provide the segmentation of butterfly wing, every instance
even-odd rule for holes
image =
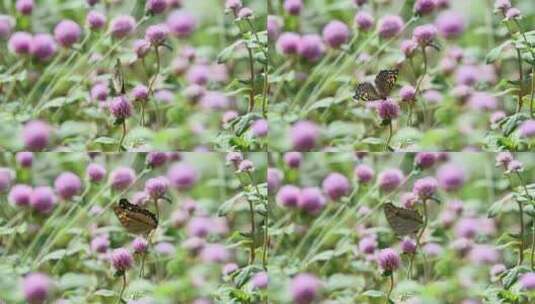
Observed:
[[[370,83],[368,82],[358,83],[353,99],[357,100],[368,101],[376,100],[380,99],[379,95],[376,90],[374,86]]]
[[[118,205],[113,207],[114,212],[124,228],[128,231],[132,233],[137,234],[146,233],[156,228],[158,224],[158,220],[154,214],[148,210],[141,208],[138,206],[131,204],[125,199],[121,199]]]
[[[386,98],[392,90],[398,78],[399,70],[395,69],[391,70],[381,70],[377,75],[375,79],[375,86],[379,95],[380,95],[382,99]]]
[[[420,214],[414,210],[410,209],[396,207],[391,203],[387,203],[384,207],[385,216],[389,224],[394,232],[398,235],[403,236],[415,233],[420,229],[423,224],[423,220]]]

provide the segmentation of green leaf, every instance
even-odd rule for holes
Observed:
[[[64,249],[58,249],[60,250],[53,251],[49,253],[42,258],[41,263],[51,260],[59,260],[63,258],[66,254],[66,250]]]
[[[217,56],[217,60],[218,64],[220,64],[224,63],[229,59],[230,59],[235,50],[239,45],[243,43],[243,40],[239,39],[233,43],[222,50]]]
[[[510,44],[512,42],[509,40],[507,40],[500,45],[496,47],[489,51],[489,52],[485,58],[486,64],[488,64],[492,63],[498,59],[500,55],[504,48]]]

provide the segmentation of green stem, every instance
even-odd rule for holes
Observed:
[[[517,58],[518,68],[519,70],[518,99],[517,105],[516,112],[517,113],[521,111],[523,106],[522,95],[522,90],[523,78],[524,80],[523,74],[522,59],[520,50],[516,47]]]
[[[390,284],[386,299],[386,304],[389,304],[392,291],[393,291],[394,285],[394,275],[392,272],[389,277]]]
[[[126,136],[127,131],[126,128],[126,123],[125,119],[123,119],[122,124],[122,135],[119,144],[118,148],[118,152],[121,152],[122,150],[124,140]]]
[[[127,281],[126,280],[126,273],[123,272],[122,277],[122,286],[119,297],[117,303],[119,303],[124,302],[123,297],[123,296],[126,286]]]
[[[393,134],[393,130],[392,123],[391,120],[388,125],[388,135],[387,139],[385,143],[385,151],[388,152],[390,151],[390,142],[392,138]]]
[[[247,47],[249,63],[250,75],[250,88],[249,97],[248,112],[252,112],[254,108],[255,99],[254,101],[254,99],[256,94],[255,91],[255,79],[254,64],[254,60],[253,55],[251,49]]]

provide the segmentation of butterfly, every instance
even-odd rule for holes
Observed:
[[[381,70],[376,76],[374,81],[375,85],[374,85],[369,82],[363,82],[358,84],[353,97],[354,100],[370,101],[384,99],[389,95],[393,88],[397,80],[397,78],[400,70],[395,69],[391,70]]]
[[[397,207],[391,203],[386,203],[384,206],[384,210],[385,216],[389,224],[394,231],[398,235],[403,236],[415,233],[420,229],[423,224],[423,218],[417,211],[410,209]]]
[[[147,233],[155,229],[158,225],[158,220],[155,215],[155,214],[146,209],[144,209],[136,205],[132,204],[126,199],[122,198],[117,205],[112,208],[114,212],[124,228],[128,231],[135,234],[142,234]]]

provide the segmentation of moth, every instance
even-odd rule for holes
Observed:
[[[140,207],[136,205],[132,204],[126,199],[122,198],[113,208],[113,210],[122,225],[128,232],[136,234],[144,234],[149,232],[155,229],[158,225],[158,220],[155,214],[148,210]]]
[[[386,203],[384,206],[384,211],[387,221],[395,233],[400,236],[403,236],[416,233],[423,225],[423,218],[417,211],[410,209],[397,207],[391,203]]]
[[[366,101],[370,101],[377,100],[386,99],[392,90],[398,78],[399,70],[395,69],[390,70],[381,70],[376,76],[373,85],[369,82],[362,82],[357,85],[353,99],[357,101],[359,100]]]

